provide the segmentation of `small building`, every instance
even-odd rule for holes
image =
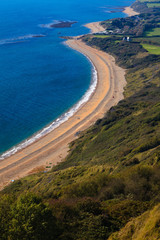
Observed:
[[[123,37],[123,41],[128,41],[129,42],[130,41],[130,37]]]

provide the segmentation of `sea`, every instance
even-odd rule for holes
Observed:
[[[0,3],[0,159],[4,159],[47,133],[68,119],[90,96],[94,90],[96,83],[96,72],[91,62],[82,54],[70,48],[65,44],[65,40],[60,38],[60,36],[74,36],[89,33],[89,29],[85,28],[84,24],[91,22],[106,20],[112,18],[127,16],[122,11],[123,6],[130,6],[133,1],[127,0],[116,0],[112,1],[108,0],[46,0],[1,0]],[[71,27],[61,28],[52,28],[51,25],[61,21],[76,21]]]

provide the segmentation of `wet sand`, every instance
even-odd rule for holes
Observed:
[[[125,75],[125,71],[121,68],[116,65],[113,57],[103,52],[88,46],[80,40],[73,39],[67,41],[68,46],[84,54],[91,60],[95,67],[97,71],[98,77],[98,83],[95,91],[92,95],[88,102],[83,105],[74,115],[65,122],[51,132],[47,135],[20,151],[10,157],[0,161],[0,189],[11,182],[11,180],[15,180],[23,177],[35,171],[33,170],[48,166],[52,166],[64,160],[67,154],[69,149],[68,144],[76,138],[76,133],[84,130],[94,124],[96,120],[103,117],[107,110],[109,110],[111,106],[116,105],[123,97],[123,89],[126,83],[124,75]]]

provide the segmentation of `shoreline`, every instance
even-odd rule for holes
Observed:
[[[21,151],[27,147],[45,136],[58,127],[65,122],[77,112],[90,98],[94,92],[96,88],[98,79],[97,74],[95,67],[90,59],[84,54],[82,54],[86,57],[87,57],[90,62],[92,66],[92,78],[91,83],[88,89],[77,103],[72,106],[67,112],[63,113],[63,114],[48,125],[46,126],[42,129],[20,143],[14,146],[0,155],[0,161],[5,160],[5,159],[10,157],[20,151]],[[66,44],[65,44],[66,46],[68,45]]]
[[[75,36],[75,38],[66,42],[69,47],[83,54],[89,59],[96,70],[97,71],[98,81],[95,91],[91,95],[88,101],[83,104],[71,117],[56,128],[50,132],[14,154],[0,161],[0,189],[2,189],[13,180],[16,180],[39,171],[45,170],[47,165],[51,164],[53,166],[64,160],[68,153],[69,149],[69,143],[70,143],[77,138],[78,132],[83,131],[93,125],[98,119],[103,117],[106,111],[123,99],[123,90],[126,84],[125,75],[125,70],[117,66],[113,57],[106,53],[88,46],[83,42],[79,40]],[[94,33],[105,30],[99,23],[101,22],[94,22],[84,25],[91,30],[91,33]],[[139,14],[130,7],[126,7],[124,11],[128,16]]]
[[[37,141],[41,138],[48,134],[56,128],[58,127],[66,121],[76,113],[79,109],[86,101],[85,100],[83,104],[83,97],[84,99],[87,92],[88,92],[91,87],[92,83],[87,91],[77,103],[73,105],[70,109],[52,122],[41,130],[31,136],[20,143],[12,147],[0,155],[0,161],[2,161],[10,157],[20,151],[21,151],[30,145]],[[92,34],[103,31],[106,29],[104,27],[99,24],[102,22],[98,21],[100,22],[93,22],[85,24],[84,27],[88,28]],[[137,14],[131,7],[125,7],[125,9],[123,12],[130,16]],[[89,57],[88,57],[83,53],[82,54],[88,58],[91,63],[93,65],[93,69],[95,68],[94,64],[92,62]],[[75,111],[73,109],[76,108],[77,104],[78,105],[80,105]],[[71,113],[73,114],[69,114],[72,110],[75,112]],[[69,115],[67,114],[71,115],[65,118],[65,115]],[[76,36],[75,39],[81,36]],[[81,105],[80,103],[82,100],[82,104]],[[49,131],[48,128],[51,128]],[[68,41],[64,42],[67,43],[67,42]]]
[[[88,46],[80,40],[73,39],[67,41],[67,45],[75,50],[80,52],[88,57],[97,70],[98,78],[98,83],[96,89],[88,101],[71,117],[65,122],[51,132],[44,136],[38,140],[10,157],[0,161],[0,189],[1,189],[12,181],[21,178],[28,175],[36,169],[47,166],[48,164],[52,164],[52,166],[62,161],[66,157],[69,150],[68,144],[77,138],[77,132],[82,131],[86,129],[95,123],[98,119],[103,117],[107,110],[109,110],[111,106],[116,105],[123,97],[123,89],[125,85],[125,70],[121,68],[116,65],[113,57],[103,52]]]

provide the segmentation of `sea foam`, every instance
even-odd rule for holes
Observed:
[[[54,24],[57,24],[61,22],[58,20],[52,20],[52,22],[45,24],[39,24],[39,27],[44,28],[52,29],[52,27],[50,27]]]
[[[11,44],[21,42],[23,40],[27,40],[32,38],[45,37],[45,35],[41,34],[27,34],[29,35],[19,36],[14,38],[2,39],[0,41],[0,45]]]

